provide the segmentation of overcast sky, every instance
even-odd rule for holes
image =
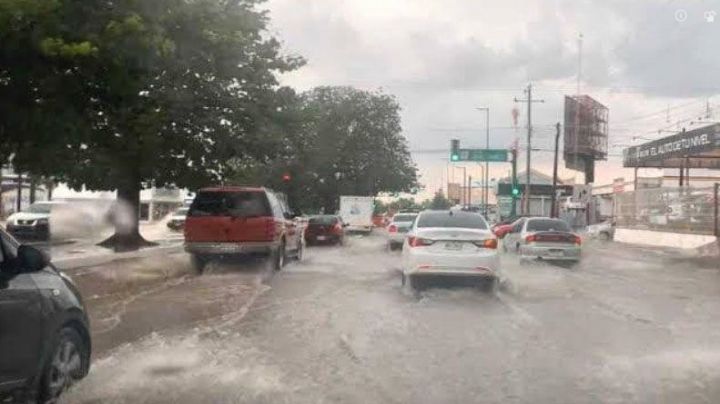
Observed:
[[[561,120],[564,94],[575,94],[578,68],[578,32],[583,34],[581,92],[590,95],[610,108],[610,160],[597,164],[596,184],[606,184],[619,175],[631,179],[631,171],[621,169],[621,145],[641,143],[632,137],[657,138],[659,128],[697,127],[696,118],[705,115],[708,99],[714,119],[720,119],[720,84],[720,1],[560,0],[514,0],[492,1],[466,0],[269,0],[264,7],[269,8],[273,31],[284,43],[285,52],[303,55],[309,63],[304,68],[282,77],[282,82],[301,90],[320,85],[350,85],[366,89],[381,89],[396,96],[402,108],[403,128],[426,187],[433,192],[445,182],[446,153],[432,153],[437,149],[448,149],[451,137],[460,138],[463,146],[485,146],[485,115],[475,107],[490,107],[490,147],[507,148],[517,135],[525,148],[526,105],[513,103],[513,97],[525,98],[523,91],[528,82],[534,83],[534,98],[545,99],[545,103],[533,105],[534,147],[551,150],[555,123]],[[551,174],[552,152],[533,152],[532,167]],[[490,177],[506,176],[510,164],[493,164]],[[515,106],[520,110],[519,127],[514,129],[511,111]],[[573,171],[565,170],[561,159],[561,177],[583,179]],[[474,166],[470,171],[478,178],[481,170]],[[713,23],[711,12],[719,13]],[[526,166],[524,154],[519,166]]]

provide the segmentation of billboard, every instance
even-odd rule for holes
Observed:
[[[586,183],[593,182],[594,172],[594,160],[607,160],[608,138],[608,108],[587,95],[565,96],[564,115],[564,157],[566,168],[586,172]]]
[[[720,168],[720,124],[714,124],[689,131],[685,131],[640,145],[627,148],[623,150],[623,167],[650,167],[665,168],[682,167],[705,168]]]

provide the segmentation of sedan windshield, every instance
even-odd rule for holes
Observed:
[[[567,232],[571,231],[568,225],[564,221],[557,219],[533,219],[528,222],[527,227],[527,231],[535,232],[540,231],[562,231]]]
[[[486,222],[479,214],[467,212],[440,211],[436,212],[426,212],[421,214],[418,219],[417,228],[429,228],[433,227],[438,228],[460,228],[483,229],[487,229],[488,227]]]
[[[32,213],[47,214],[51,213],[51,207],[52,205],[48,203],[35,203],[31,205],[30,205],[26,212]]]
[[[398,214],[400,215],[396,215],[393,219],[393,222],[413,222],[417,216],[416,214],[408,215],[410,214]]]

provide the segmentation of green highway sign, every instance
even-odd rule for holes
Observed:
[[[452,155],[451,160],[454,161],[497,162],[504,162],[508,161],[508,149],[459,149],[457,153]]]

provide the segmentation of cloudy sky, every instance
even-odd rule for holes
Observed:
[[[532,167],[551,174],[554,124],[562,118],[563,95],[575,93],[578,68],[578,33],[583,33],[581,89],[610,108],[610,157],[597,165],[596,184],[605,184],[622,175],[630,180],[632,173],[621,168],[622,146],[670,134],[666,131],[703,125],[695,122],[710,109],[711,119],[720,119],[720,51],[720,1],[560,0],[270,0],[263,6],[269,9],[274,33],[284,42],[285,52],[303,55],[309,61],[305,68],[282,77],[282,82],[301,90],[320,85],[350,85],[365,89],[381,89],[396,96],[402,107],[403,128],[426,187],[434,191],[446,182],[446,154],[436,150],[448,148],[450,138],[459,138],[464,147],[485,146],[485,115],[475,107],[490,107],[490,147],[507,148],[517,135],[521,149],[525,147],[526,105],[514,104],[513,97],[524,98],[523,88],[532,81],[535,97],[546,102],[533,105],[533,148],[544,149],[533,153]],[[493,178],[506,176],[510,164],[493,164],[490,171]],[[560,177],[582,179],[582,175],[562,168]],[[520,109],[518,128],[513,127],[512,108]],[[475,178],[480,176],[480,169],[471,163],[468,168]],[[455,170],[455,178],[459,180],[462,170]],[[524,153],[519,166],[525,167]],[[649,169],[645,175],[658,175]]]

